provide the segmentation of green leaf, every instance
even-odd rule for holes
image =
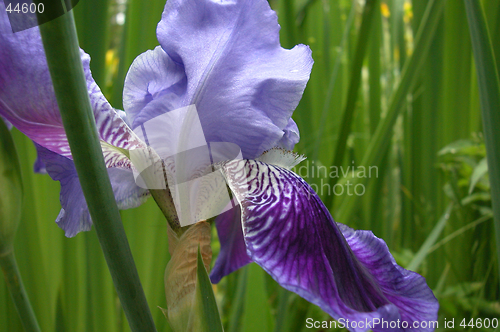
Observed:
[[[462,151],[467,150],[476,146],[476,145],[473,141],[469,140],[457,140],[441,149],[438,153],[439,157],[448,154],[455,154]]]
[[[492,197],[497,248],[497,258],[500,263],[500,133],[497,129],[500,128],[500,83],[492,45],[487,26],[484,13],[481,7],[481,3],[476,0],[464,0],[468,20],[477,75],[484,132]]]
[[[406,268],[410,270],[414,270],[418,269],[430,250],[436,242],[443,230],[450,216],[451,211],[454,203],[450,203],[447,208],[445,212],[441,217],[434,228],[429,235],[422,245],[419,250],[411,261]]]
[[[243,323],[242,331],[247,332],[259,331],[262,332],[269,332],[273,331],[271,315],[271,307],[270,307],[265,286],[264,271],[261,267],[254,263],[252,263],[247,266],[248,271],[248,275]]]
[[[248,278],[248,268],[244,267],[234,274],[237,275],[237,282],[236,289],[233,302],[231,302],[231,310],[229,318],[228,329],[229,332],[236,332],[241,331],[241,327],[243,318],[244,308],[244,304],[246,297],[246,289]]]
[[[487,159],[483,158],[476,166],[473,171],[470,182],[469,193],[470,195],[478,182],[488,171]]]
[[[198,247],[197,270],[196,299],[195,298],[196,307],[195,312],[196,316],[195,319],[199,318],[200,325],[200,329],[195,331],[212,332],[222,332],[223,330],[220,316],[210,280],[207,272],[205,268],[199,247]]]

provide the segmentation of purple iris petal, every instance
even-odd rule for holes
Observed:
[[[41,157],[39,156],[37,156],[37,158],[34,163],[33,167],[33,171],[36,173],[41,174],[47,174],[47,171],[46,166]],[[38,144],[34,143],[36,147],[36,145]]]
[[[249,160],[226,163],[222,168],[230,187],[241,205],[244,238],[249,256],[285,288],[296,293],[320,307],[333,317],[365,322],[375,318],[389,322],[400,320],[400,329],[388,329],[380,325],[371,327],[375,331],[397,330],[402,331],[427,331],[432,329],[413,329],[413,322],[437,320],[438,302],[422,276],[397,266],[384,242],[367,231],[354,231],[346,226],[335,223],[325,206],[307,183],[291,171],[257,161]],[[351,331],[366,331],[366,326],[350,327]]]
[[[147,121],[170,110],[177,109],[181,102],[180,99],[185,92],[186,84],[186,79],[183,68],[177,64],[158,46],[152,51],[148,51],[138,56],[132,64],[125,80],[124,89],[124,98],[123,103],[129,121],[134,128]]]
[[[73,161],[65,157],[51,151],[35,143],[38,154],[38,159],[45,164],[46,170],[54,181],[60,181],[61,187],[60,198],[61,206],[61,210],[55,222],[64,230],[67,237],[74,237],[78,232],[90,230],[92,223],[79,181]]]
[[[437,320],[437,313],[439,306],[437,301],[427,286],[424,278],[418,274],[404,269],[397,265],[388,248],[384,241],[374,236],[372,232],[360,230],[356,231],[345,225],[337,223],[338,226],[356,258],[367,268],[371,274],[376,276],[377,281],[384,294],[389,301],[397,306],[402,319],[406,321],[416,321],[420,322]],[[425,329],[421,329],[418,331],[425,331]]]
[[[289,121],[287,125],[284,129],[284,134],[280,141],[278,143],[278,147],[284,148],[286,150],[292,151],[295,145],[296,144],[297,144],[300,139],[299,132],[299,130],[296,124],[293,119],[289,119]]]
[[[60,116],[38,28],[32,28],[14,34],[11,30],[3,2],[0,0],[0,115],[38,144],[65,157],[71,158],[71,154]],[[124,149],[131,149],[144,146],[108,102],[93,79],[89,67],[90,57],[81,50],[81,57],[87,81],[87,85],[99,135],[101,140],[113,146]],[[114,166],[113,160],[106,160],[108,168]]]
[[[60,201],[62,208],[55,222],[64,230],[67,237],[72,237],[81,231],[86,231],[90,230],[92,223],[88,208],[86,203],[75,167],[74,162],[70,159],[53,152],[35,143],[38,154],[38,159],[46,166],[46,170],[53,180],[60,181],[61,185]],[[128,170],[116,168],[110,168],[108,172],[117,204],[120,209],[124,209],[136,207],[143,203],[147,197],[148,193],[147,191],[136,186],[132,172]]]
[[[195,104],[207,141],[236,143],[240,147],[245,158],[255,158],[263,152],[279,144],[286,132],[290,118],[301,97],[309,76],[313,61],[308,46],[299,45],[290,50],[283,49],[279,42],[279,28],[276,15],[265,0],[220,1],[200,0],[168,0],[162,18],[158,26],[157,35],[162,48],[147,52],[138,58],[131,67],[125,85],[125,111],[133,117],[131,122],[134,127],[164,112]],[[286,137],[283,145],[290,148],[299,139],[296,126],[293,130],[295,137]],[[154,101],[161,100],[155,106]]]
[[[2,0],[0,4],[0,115],[6,119],[36,142],[63,154],[69,153],[69,149],[58,148],[62,141],[66,141],[54,94],[38,29],[29,29],[15,34],[11,31],[6,11]]]
[[[225,276],[233,272],[247,264],[253,261],[251,259],[247,254],[246,247],[243,236],[241,221],[241,210],[239,204],[237,206],[221,214],[217,217],[215,222],[221,247],[220,252],[213,268],[210,273],[210,278],[213,283],[217,283]]]
[[[52,178],[61,182],[61,201],[62,209],[57,219],[59,226],[64,229],[67,236],[73,236],[80,231],[90,229],[91,222],[86,203],[75,170],[70,150],[62,123],[38,28],[34,28],[15,33],[11,32],[3,1],[0,0],[0,115],[35,142],[39,155],[34,167],[35,172],[47,171]],[[134,180],[130,162],[123,150],[146,148],[145,144],[136,136],[123,119],[124,113],[112,108],[93,79],[90,70],[90,57],[81,50],[81,57],[94,116],[108,172],[119,208],[123,209],[136,206],[143,202],[147,191],[136,186]]]

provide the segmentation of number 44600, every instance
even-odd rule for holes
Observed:
[[[485,319],[477,318],[476,319],[472,318],[467,322],[465,318],[461,321],[460,326],[464,328],[465,328],[469,327],[474,329],[477,328],[497,328],[499,324],[499,322],[497,318],[489,319],[491,318],[483,318]]]
[[[29,3],[24,3],[20,6],[18,2],[13,9],[12,4],[10,2],[5,10],[9,13],[15,12],[16,13],[25,13],[23,14],[30,13],[34,14],[37,13],[43,13],[44,11],[44,5],[43,3],[39,3],[38,5],[34,3],[28,4]]]

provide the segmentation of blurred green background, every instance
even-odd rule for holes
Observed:
[[[295,150],[308,158],[296,170],[316,189],[337,221],[358,229],[368,229],[385,240],[399,264],[423,274],[440,303],[440,331],[444,320],[455,318],[455,330],[473,330],[459,325],[463,318],[500,318],[499,285],[489,183],[481,121],[478,86],[465,7],[462,0],[381,0],[377,1],[323,0],[272,0],[271,5],[278,13],[282,46],[290,48],[299,43],[310,44],[315,62],[308,86],[294,117],[301,132],[301,140]],[[36,156],[32,143],[16,130],[12,130],[22,165],[25,194],[22,221],[15,243],[18,263],[42,331],[129,331],[94,231],[67,240],[54,222],[59,211],[59,184],[45,175],[35,175],[31,169]],[[165,4],[164,0],[81,0],[74,10],[82,49],[91,55],[93,75],[114,107],[121,108],[123,81],[131,62],[139,54],[158,45],[155,30]],[[253,264],[231,275],[214,287],[226,331],[307,331],[305,319],[330,320],[329,316],[296,295],[282,289],[259,267]],[[159,307],[165,307],[163,273],[169,258],[165,220],[151,198],[142,207],[122,212],[122,217],[146,295],[159,331],[171,331]],[[0,282],[0,331],[23,331],[3,278]],[[500,61],[500,0],[483,0],[483,5],[498,65]],[[214,235],[214,255],[220,245]]]

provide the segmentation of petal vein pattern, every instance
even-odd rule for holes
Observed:
[[[262,267],[279,283],[285,288],[296,293],[320,307],[333,317],[359,321],[376,318],[388,321],[407,321],[410,328],[414,321],[433,320],[437,319],[438,302],[422,277],[397,265],[384,242],[367,231],[355,231],[344,225],[335,222],[317,195],[306,182],[290,170],[253,160],[225,162],[220,167],[241,208],[242,230],[248,256]],[[401,328],[400,331],[431,331],[427,329]],[[367,329],[356,327],[352,331],[364,331]],[[377,326],[374,331],[388,330]]]
[[[58,154],[71,159],[71,153],[64,130],[50,76],[38,27],[33,28],[13,34],[9,28],[8,18],[2,1],[0,6],[0,115],[38,144]],[[145,147],[144,143],[140,141],[117,112],[108,102],[93,79],[90,70],[90,57],[81,50],[81,57],[92,107],[99,136],[102,141],[112,146],[127,150]],[[115,155],[107,154],[112,157],[106,160],[107,167],[120,167],[129,168],[130,164],[125,163]]]

